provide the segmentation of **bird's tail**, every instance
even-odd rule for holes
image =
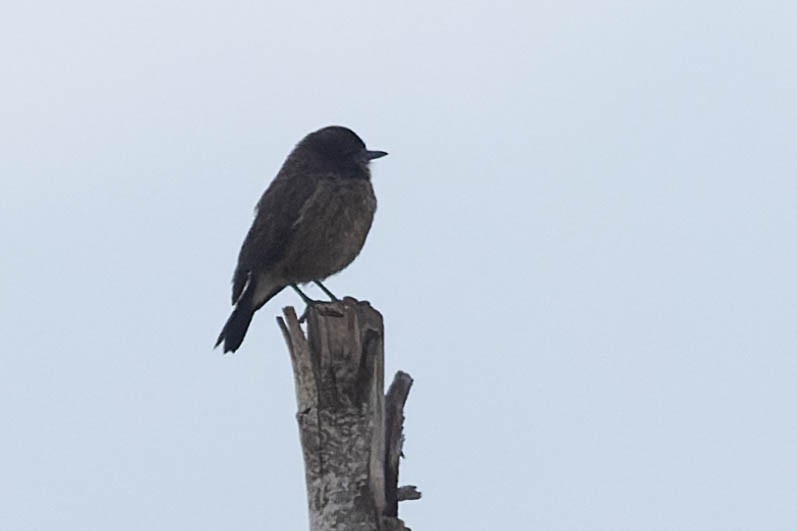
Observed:
[[[238,300],[232,313],[223,328],[214,347],[215,348],[224,342],[223,353],[236,351],[240,346],[245,336],[255,312],[259,309],[269,300],[282,290],[285,286],[277,286],[267,291],[258,289],[257,282],[247,282],[246,286]],[[265,296],[261,295],[265,291]]]
[[[236,306],[223,328],[214,347],[218,347],[224,341],[223,352],[235,352],[240,346],[246,334],[254,314],[254,310],[250,304],[243,304],[244,301],[240,301]]]

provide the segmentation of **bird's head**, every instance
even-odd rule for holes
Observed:
[[[328,126],[306,136],[297,147],[313,152],[326,163],[340,170],[364,170],[365,178],[369,176],[368,167],[369,161],[388,155],[383,151],[368,150],[365,144],[358,135],[348,128],[340,126]]]

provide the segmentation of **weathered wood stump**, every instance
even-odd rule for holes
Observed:
[[[347,298],[342,301],[310,304],[306,312],[307,330],[305,334],[293,308],[288,306],[278,321],[289,348],[294,371],[298,410],[297,415],[304,458],[311,531],[409,531],[398,517],[398,501],[421,498],[414,486],[398,488],[398,469],[403,439],[403,410],[412,382],[408,374],[398,371],[386,398],[384,394],[384,332],[382,315],[366,303]]]

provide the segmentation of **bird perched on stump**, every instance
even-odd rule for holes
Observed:
[[[235,308],[219,335],[216,346],[222,343],[224,352],[234,352],[241,345],[254,313],[287,286],[294,287],[306,302],[311,302],[296,285],[315,281],[330,297],[335,298],[321,283],[325,278],[342,270],[352,262],[362,249],[376,210],[376,200],[370,179],[369,161],[388,155],[383,151],[370,151],[352,130],[339,126],[329,126],[309,134],[297,144],[257,204],[255,218],[241,248],[232,283],[232,302]]]

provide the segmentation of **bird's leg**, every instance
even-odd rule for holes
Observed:
[[[339,299],[318,280],[314,280],[313,282],[328,296],[330,297],[331,301],[339,301]]]
[[[315,303],[317,301],[315,301],[308,296],[295,284],[291,284],[290,286],[296,291],[307,305],[310,305]]]
[[[302,292],[295,283],[290,285],[302,298],[307,305],[307,307],[299,319],[299,323],[303,323],[307,318],[311,305],[314,305],[319,302],[312,299]],[[343,317],[343,314],[333,308],[326,308],[322,305],[320,309],[317,310],[323,315],[328,316]],[[337,297],[318,281],[313,281],[334,301],[338,301]]]
[[[305,294],[296,284],[291,284],[291,287],[298,293],[305,303],[307,305],[304,311],[299,318],[299,323],[303,323],[306,321],[308,313],[310,306],[316,302]]]

